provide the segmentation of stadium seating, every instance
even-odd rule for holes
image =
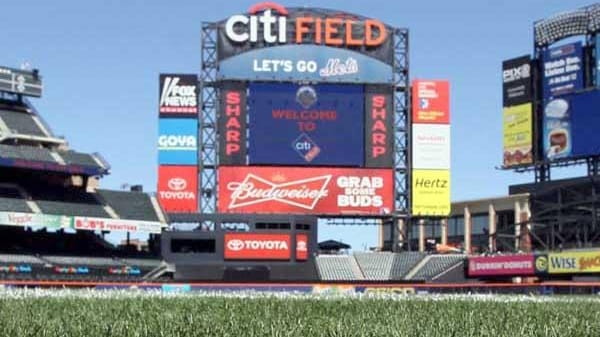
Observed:
[[[317,267],[321,280],[328,281],[347,281],[360,279],[362,275],[357,275],[353,269],[352,262],[353,256],[347,255],[321,255],[317,257],[316,262]]]
[[[373,253],[370,252],[366,253],[355,253],[354,255],[362,272],[367,280],[389,280],[394,260],[396,254],[390,253]]]
[[[19,145],[12,145],[0,144],[0,157],[14,159],[19,159],[35,161],[47,162],[54,163],[58,164],[51,154],[51,151],[48,149],[40,147],[27,146]]]
[[[44,261],[32,255],[18,254],[0,254],[0,264],[28,264],[41,265],[45,263]]]
[[[151,268],[155,268],[160,265],[161,261],[162,260],[156,259],[149,259],[129,258],[124,258],[120,259],[123,263],[129,266],[133,266],[145,269]]]
[[[22,112],[4,109],[0,109],[0,118],[12,133],[18,134],[38,136],[45,137],[49,136],[38,124],[35,120],[33,115],[26,112]]]
[[[98,200],[94,194],[85,192],[84,190],[73,188],[66,188],[61,190],[44,188],[36,188],[30,185],[26,188],[38,206],[43,213],[61,215],[99,217],[110,218],[110,215],[105,211],[104,206]]]
[[[419,263],[425,256],[425,254],[417,252],[407,252],[403,253],[394,254],[391,270],[390,277],[391,280],[401,280],[407,275],[409,271]]]
[[[73,256],[52,256],[44,255],[43,259],[55,265],[74,266],[123,266],[123,263],[116,259],[108,257],[95,257]]]
[[[460,263],[465,259],[465,255],[431,255],[426,258],[427,259],[425,262],[410,278],[412,280],[421,280],[428,281],[433,279],[452,267]]]
[[[133,219],[149,221],[159,221],[156,212],[148,195],[144,193],[136,192],[115,191],[105,190],[97,190],[98,194],[109,204],[122,219]]]
[[[17,212],[31,212],[31,210],[27,204],[20,191],[15,187],[4,186],[0,186],[0,211]]]
[[[97,161],[95,160],[93,156],[89,154],[72,151],[58,151],[57,153],[60,155],[67,165],[77,165],[93,167],[101,167]]]

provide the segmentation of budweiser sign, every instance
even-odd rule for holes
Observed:
[[[393,187],[392,170],[382,169],[369,169],[262,167],[220,167],[219,172],[219,211],[234,213],[289,213],[330,214],[386,214],[392,211],[393,204]]]
[[[290,236],[285,234],[264,234],[242,233],[227,233],[225,236],[224,253],[225,259],[262,260],[290,260]]]

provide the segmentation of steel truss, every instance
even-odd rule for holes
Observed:
[[[199,204],[200,213],[207,214],[216,212],[217,191],[217,170],[218,166],[217,153],[217,115],[218,111],[217,72],[218,67],[217,50],[217,23],[207,22],[202,23],[201,42],[200,100],[199,133]]]

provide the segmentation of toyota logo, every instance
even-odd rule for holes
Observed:
[[[176,178],[171,178],[168,182],[168,186],[170,190],[177,191],[181,191],[187,188],[187,182],[184,178],[178,177],[174,177]]]
[[[233,240],[228,241],[227,246],[228,249],[234,251],[239,251],[243,249],[244,247],[244,242],[241,240],[237,239],[233,239]]]

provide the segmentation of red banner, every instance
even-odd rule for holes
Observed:
[[[283,213],[306,214],[357,215],[374,215],[389,214],[393,209],[393,169],[361,169],[327,168],[271,167],[220,167],[218,173],[219,188],[218,211],[224,213]]]
[[[291,253],[290,246],[290,236],[286,234],[264,234],[242,233],[226,233],[224,241],[224,255],[225,259],[240,260],[290,260]]]
[[[449,124],[449,82],[444,80],[415,80],[412,84],[412,123],[443,124]]]
[[[198,172],[196,166],[169,166],[159,165],[158,182],[158,200],[163,209],[168,212],[196,212],[198,208],[197,196],[198,186]]]
[[[470,277],[483,276],[520,276],[535,275],[534,256],[532,255],[507,255],[505,256],[470,257],[468,265],[468,274]]]
[[[307,260],[308,258],[308,236],[305,234],[297,234],[296,237],[296,260],[301,261]]]

